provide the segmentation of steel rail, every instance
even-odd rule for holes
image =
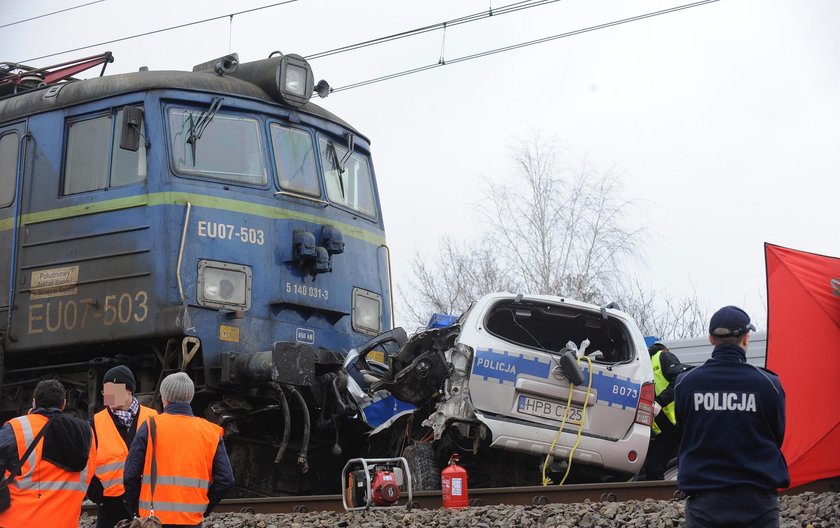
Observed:
[[[537,506],[559,504],[580,503],[588,499],[592,502],[619,502],[648,499],[663,500],[683,500],[675,481],[657,481],[653,482],[632,482],[576,484],[560,486],[540,486],[470,489],[470,506],[510,505]],[[224,499],[213,512],[257,513],[264,514],[291,513],[305,513],[321,511],[344,511],[341,495],[318,495],[314,496],[294,496]],[[817,481],[783,491],[782,495],[794,495],[806,492],[840,492],[840,477]],[[442,507],[441,491],[414,492],[411,508],[437,509]],[[95,514],[96,505],[87,504],[82,507],[85,512]]]
[[[621,502],[633,500],[643,500],[649,498],[659,500],[684,499],[673,480],[650,482],[633,482],[578,484],[559,486],[541,486],[469,489],[470,506],[512,505],[537,506],[558,503],[580,503],[588,499],[592,502]],[[213,511],[271,514],[276,513],[305,513],[319,511],[344,511],[340,495],[226,499]],[[840,478],[817,481],[784,491],[783,495],[793,495],[805,492],[840,492]],[[441,492],[414,492],[412,508],[436,509],[442,506]]]

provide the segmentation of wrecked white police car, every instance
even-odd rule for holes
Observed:
[[[647,449],[654,406],[653,371],[642,334],[628,315],[610,307],[601,307],[554,296],[526,296],[497,292],[483,297],[451,325],[439,324],[434,317],[429,327],[408,337],[401,327],[381,335],[349,355],[345,364],[350,374],[350,387],[369,426],[371,456],[406,456],[418,489],[440,489],[439,471],[453,453],[460,453],[461,464],[469,471],[471,487],[539,484],[547,477],[556,482],[586,482],[629,479],[642,468]]]

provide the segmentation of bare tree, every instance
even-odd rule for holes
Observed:
[[[514,151],[514,160],[518,170],[514,178],[503,183],[488,184],[487,201],[490,205],[491,231],[489,235],[499,247],[501,260],[509,267],[523,289],[535,293],[567,295],[584,301],[601,302],[605,293],[615,288],[620,276],[620,260],[635,255],[641,236],[640,231],[626,228],[624,221],[633,204],[619,199],[620,185],[613,173],[599,174],[585,162],[575,169],[565,168],[559,164],[555,146],[536,137],[520,144]]]
[[[690,294],[682,296],[672,296],[664,292],[659,293],[651,286],[646,287],[637,279],[628,279],[624,291],[616,297],[618,304],[633,317],[644,335],[656,336],[662,339],[681,339],[706,335],[707,315],[710,311],[706,305],[700,301],[695,287]]]
[[[644,333],[665,338],[679,338],[702,334],[705,310],[701,307],[696,294],[676,299],[660,296],[651,288],[644,288],[638,280],[627,278],[621,264],[640,255],[643,231],[626,226],[634,204],[622,199],[619,178],[611,172],[599,173],[585,161],[575,167],[561,166],[555,145],[536,136],[519,143],[512,153],[517,170],[505,182],[488,182],[482,216],[489,219],[489,230],[481,242],[469,245],[446,238],[441,241],[437,261],[430,262],[416,255],[412,263],[414,278],[405,289],[399,288],[405,311],[419,324],[424,324],[433,312],[460,314],[478,297],[492,291],[511,291],[561,295],[596,304],[617,300],[624,310],[634,316]]]
[[[420,254],[416,254],[412,262],[413,279],[408,284],[411,293],[400,288],[404,311],[409,314],[414,323],[423,324],[428,321],[432,313],[461,314],[478,298],[488,292],[497,291],[517,291],[519,287],[491,249],[490,245],[481,242],[465,245],[446,237],[439,242],[439,253],[436,262],[429,262],[422,258]]]

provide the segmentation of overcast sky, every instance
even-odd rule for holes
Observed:
[[[622,178],[624,198],[639,203],[633,223],[645,227],[650,238],[634,270],[657,289],[681,296],[695,290],[712,309],[738,303],[763,324],[765,307],[764,242],[840,257],[838,226],[840,183],[840,0],[721,0],[714,3],[439,68],[331,95],[318,103],[344,118],[371,139],[396,284],[408,280],[415,251],[434,259],[440,236],[474,240],[484,227],[478,207],[485,181],[511,177],[510,146],[535,132],[558,140],[571,164],[584,157],[602,170],[611,170]],[[299,0],[292,3],[170,31],[28,62],[38,67],[109,50],[117,57],[107,72],[184,69],[234,50],[243,62],[267,57],[272,50],[307,55],[508,5],[516,1],[480,0]],[[505,15],[440,31],[312,61],[316,79],[325,78],[334,88],[438,62],[442,52],[448,60],[681,5],[680,1],[604,0],[566,0]],[[82,8],[0,28],[0,61],[22,61],[70,49],[271,4],[271,0],[207,1],[103,0]],[[92,0],[32,1],[3,0],[0,25],[82,4]]]

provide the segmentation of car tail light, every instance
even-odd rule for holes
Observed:
[[[637,411],[635,419],[635,423],[650,426],[652,425],[654,414],[655,391],[653,383],[644,383],[641,388],[639,401],[637,407]]]

